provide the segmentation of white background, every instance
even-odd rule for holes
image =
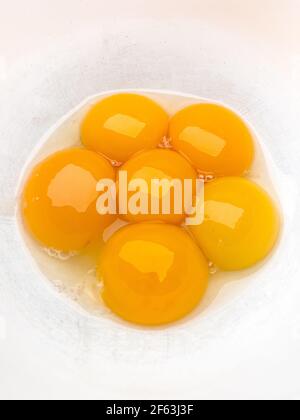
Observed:
[[[300,398],[300,344],[299,223],[297,219],[299,170],[300,12],[300,0],[134,0],[43,0],[0,0],[0,297],[0,398],[124,398],[266,399]],[[21,248],[13,221],[14,193],[21,169],[33,147],[48,128],[86,97],[99,91],[120,88],[144,88],[176,90],[225,101],[249,118],[262,135],[286,183],[287,226],[281,254],[274,261],[274,267],[259,283],[255,282],[243,296],[235,296],[232,302],[212,317],[165,331],[141,331],[96,320],[82,313],[59,297],[38,278]]]

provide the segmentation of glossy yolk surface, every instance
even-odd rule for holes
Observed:
[[[105,159],[93,152],[75,148],[56,153],[51,156],[34,168],[25,186],[22,201],[22,211],[25,224],[35,239],[48,248],[53,248],[60,251],[76,251],[80,250],[93,240],[97,238],[109,224],[113,222],[114,216],[101,216],[97,213],[96,202],[99,194],[96,189],[98,181],[103,178],[115,179],[115,171]]]
[[[253,138],[250,131],[241,118],[229,110],[221,106],[212,104],[197,104],[186,108],[177,113],[171,120],[170,124],[169,133],[174,148],[190,159],[193,164],[204,174],[212,174],[216,176],[236,176],[243,175],[251,166],[254,156],[254,145]]]
[[[162,140],[167,133],[169,118],[167,114],[160,106],[150,99],[141,95],[131,94],[119,94],[108,97],[92,107],[83,122],[81,132],[82,142],[86,147],[104,155],[113,160],[120,162],[124,162],[137,152],[144,150],[155,148]]]
[[[262,188],[247,179],[235,177],[228,177],[219,179],[205,186],[205,220],[203,224],[190,228],[200,246],[207,258],[223,270],[239,270],[249,268],[265,258],[272,250],[278,237],[280,224],[279,214],[272,200]]]
[[[181,180],[183,186],[184,180],[192,179],[194,188],[196,183],[197,174],[195,170],[186,159],[176,152],[168,150],[157,149],[138,154],[124,164],[120,170],[127,173],[128,184],[137,180],[142,180],[146,186],[137,189],[137,192],[129,192],[128,196],[129,212],[123,216],[126,220],[133,222],[154,221],[164,221],[170,223],[180,224],[185,219],[184,206],[184,193],[179,201],[181,209],[177,209],[174,198],[179,196],[177,187],[168,186],[157,189],[152,189],[152,181],[154,180],[171,182],[173,180]],[[147,200],[148,204],[148,214],[134,214],[129,203],[136,202],[138,208],[143,200]],[[167,214],[163,214],[163,201],[169,196],[170,198],[170,208]],[[152,203],[155,199],[159,205],[156,208],[156,215],[152,210]],[[121,198],[119,205],[126,201]],[[118,179],[120,182],[120,175]]]
[[[103,298],[105,302],[112,311],[127,321],[144,325],[160,325],[176,321],[189,314],[198,304],[206,291],[208,280],[208,264],[202,253],[186,231],[179,227],[162,224],[143,223],[126,227],[117,232],[108,242],[101,257],[98,272],[99,279],[104,281]]]

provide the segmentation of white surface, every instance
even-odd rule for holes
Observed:
[[[300,398],[300,320],[299,245],[300,223],[295,217],[299,209],[298,180],[300,175],[299,160],[300,53],[298,43],[300,10],[299,1],[266,0],[241,2],[236,0],[134,1],[46,1],[1,1],[0,31],[0,271],[0,398],[194,398],[198,399],[239,398]],[[34,270],[20,245],[13,218],[15,204],[13,194],[23,165],[39,139],[58,119],[88,96],[102,90],[136,87],[182,91],[221,100],[236,108],[252,122],[263,138],[286,182],[286,225],[281,251],[274,257],[272,269],[252,283],[249,288],[212,317],[166,330],[139,330],[128,327],[107,324],[77,311],[36,276]]]

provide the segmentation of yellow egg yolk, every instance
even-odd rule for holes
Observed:
[[[169,130],[169,135],[173,146],[178,151],[187,157],[196,166],[198,170],[204,174],[211,174],[215,176],[238,176],[242,175],[251,167],[254,157],[254,144],[253,137],[249,129],[240,117],[227,108],[218,105],[202,103],[190,106],[177,113],[171,120]]]
[[[193,193],[195,192],[197,175],[196,171],[187,160],[175,151],[157,149],[138,154],[128,161],[122,166],[121,171],[126,173],[128,184],[140,180],[145,184],[140,186],[137,185],[137,191],[128,193],[128,204],[125,209],[129,210],[127,214],[122,216],[127,220],[132,222],[155,221],[162,221],[170,223],[178,224],[182,223],[185,217],[184,198],[184,180],[191,180],[193,187]],[[148,214],[136,214],[144,200],[148,203],[147,210]],[[154,181],[162,182],[159,188],[154,188]],[[164,209],[163,202],[170,202],[170,206]],[[119,204],[119,208],[125,203],[121,196]],[[130,206],[131,202],[136,202],[135,211]],[[179,183],[172,185],[172,180],[179,180]],[[156,201],[157,205],[151,205]],[[120,182],[120,171],[118,179]]]
[[[119,162],[124,162],[137,152],[155,148],[163,139],[167,132],[169,118],[167,114],[160,106],[150,99],[144,96],[135,94],[118,94],[106,98],[92,107],[85,118],[82,124],[81,131],[82,142],[86,147],[104,155],[110,159]]]
[[[206,185],[205,190],[205,220],[201,225],[189,228],[194,236],[207,258],[222,270],[231,271],[246,269],[254,265],[265,258],[272,250],[278,237],[280,225],[280,219],[278,211],[273,201],[261,187],[246,179],[237,177],[224,177]]]
[[[99,278],[104,284],[102,295],[105,302],[111,310],[125,320],[133,323],[152,326],[166,324],[181,319],[190,313],[200,302],[207,288],[208,282],[208,264],[201,251],[183,228],[162,224],[143,223],[125,227],[112,236],[106,245],[100,259],[98,271]]]
[[[25,185],[22,200],[22,212],[25,224],[35,239],[46,247],[65,252],[81,250],[93,240],[100,236],[105,228],[114,221],[115,216],[108,215],[102,216],[98,214],[96,204],[99,193],[97,191],[97,182],[104,177],[115,181],[115,171],[108,162],[96,153],[78,148],[58,152],[49,157],[33,169]]]

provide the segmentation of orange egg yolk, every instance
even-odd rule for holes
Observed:
[[[92,107],[85,118],[82,124],[81,131],[82,142],[86,147],[104,155],[110,159],[119,162],[124,162],[137,152],[155,148],[163,139],[167,132],[169,118],[167,114],[160,106],[150,99],[144,96],[135,94],[117,94],[104,99]]]
[[[24,190],[22,200],[22,212],[25,224],[34,238],[46,247],[65,252],[80,250],[103,233],[103,230],[114,220],[115,216],[108,215],[102,216],[97,212],[96,204],[99,193],[97,191],[97,184],[100,179],[105,178],[115,180],[115,171],[105,159],[93,152],[75,148],[56,153],[49,157],[34,168],[27,181]]]
[[[125,227],[116,233],[108,242],[100,258],[98,273],[99,279],[104,281],[104,286],[102,295],[105,302],[111,310],[125,320],[133,323],[152,326],[166,324],[181,319],[190,313],[200,302],[207,288],[208,282],[208,264],[202,253],[186,231],[176,226],[161,224],[144,223]]]
[[[177,113],[171,120],[169,130],[169,135],[172,143],[175,149],[184,155],[196,166],[198,170],[204,174],[211,174],[215,176],[238,176],[242,175],[251,167],[254,156],[254,146],[253,137],[249,129],[240,117],[227,108],[217,105],[204,103],[190,106]]]

